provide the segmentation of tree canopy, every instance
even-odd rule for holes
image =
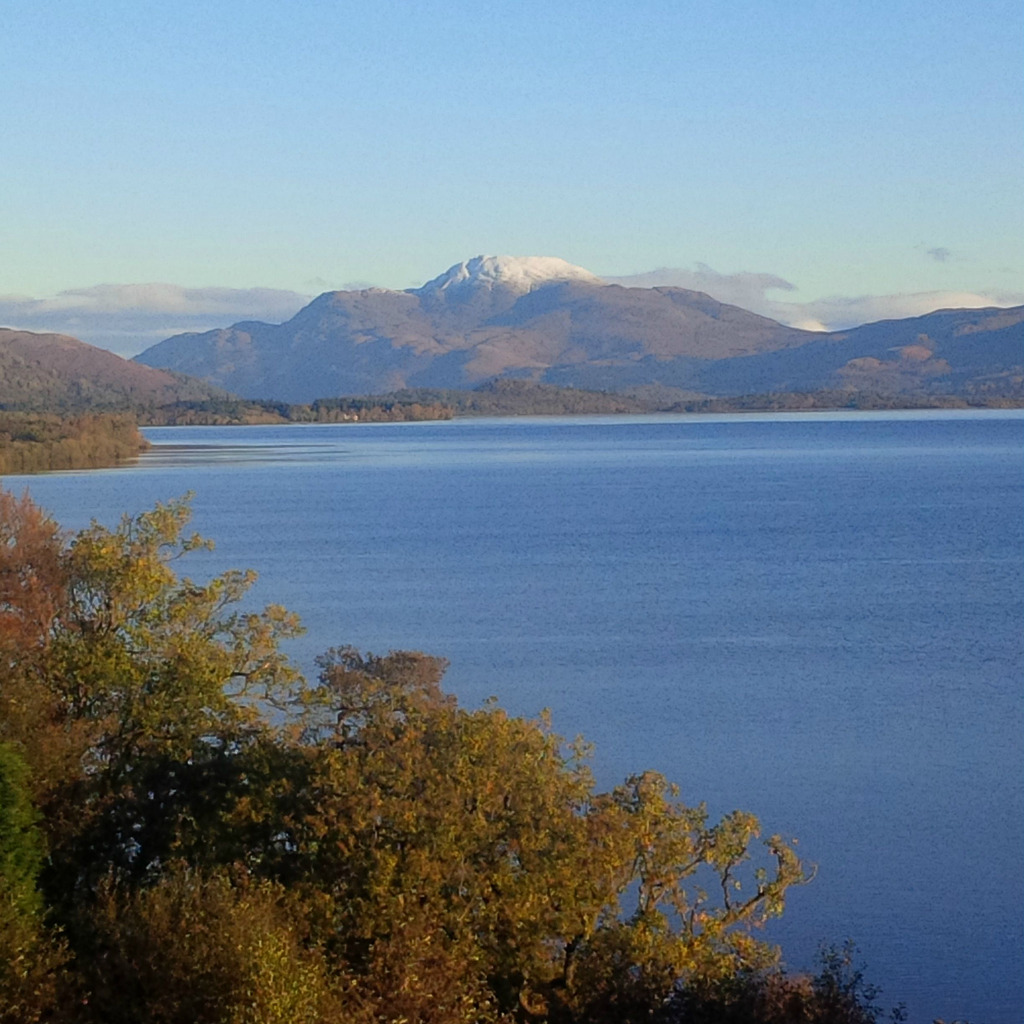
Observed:
[[[739,810],[714,823],[656,772],[640,773],[609,792],[596,792],[584,745],[563,742],[547,720],[512,717],[494,703],[466,709],[442,689],[445,661],[416,651],[366,655],[348,646],[327,651],[314,681],[304,680],[280,650],[300,626],[284,609],[245,610],[252,573],[230,572],[200,584],[178,573],[208,542],[187,532],[190,508],[184,500],[67,536],[32,503],[0,492],[0,922],[0,1020],[198,1024],[345,1021],[573,1023],[688,1020],[696,998],[726,1000],[738,990],[788,992],[779,1005],[801,1000],[801,1016],[743,1018],[856,1021],[874,1017],[814,1016],[814,986],[779,979],[779,953],[757,930],[783,909],[788,888],[808,877],[790,841],[762,833],[757,818]]]

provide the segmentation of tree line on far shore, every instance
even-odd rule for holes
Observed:
[[[30,412],[0,411],[0,475],[27,474],[48,471],[106,467],[135,456],[149,444],[139,432],[135,416],[129,413],[86,413],[69,416]]]
[[[144,406],[125,412],[52,413],[26,410],[0,410],[0,476],[110,467],[132,458],[150,446],[139,430],[139,425],[248,425],[296,422],[323,423],[373,423],[447,419],[455,415],[452,407],[434,403],[405,402],[371,398],[345,399],[327,399],[303,406],[232,399],[218,399],[177,403],[153,408]]]
[[[385,395],[354,396],[318,399],[308,404],[292,404],[268,400],[230,399],[184,402],[141,410],[141,422],[149,426],[197,423],[216,425],[297,422],[391,422],[450,419],[454,417],[495,416],[605,415],[660,413],[715,413],[781,411],[1009,408],[1019,407],[1020,401],[999,396],[907,396],[857,390],[764,393],[713,398],[666,386],[643,386],[619,392],[586,390],[517,379],[500,379],[469,389],[408,388]]]
[[[156,405],[141,402],[121,412],[101,411],[49,412],[22,408],[0,409],[0,475],[108,467],[138,454],[148,446],[136,425],[250,425],[296,423],[378,423],[447,420],[457,416],[598,415],[662,413],[714,413],[847,410],[1002,408],[1019,406],[1020,402],[992,396],[971,400],[953,396],[907,397],[859,391],[788,392],[712,398],[663,387],[643,387],[620,393],[557,387],[526,380],[497,380],[471,390],[409,389],[386,395],[322,398],[306,405],[226,396]]]

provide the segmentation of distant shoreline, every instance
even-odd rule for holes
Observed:
[[[836,389],[804,392],[771,392],[722,397],[689,393],[679,389],[649,386],[622,392],[596,391],[559,387],[529,381],[501,379],[471,390],[441,389],[406,389],[387,394],[322,398],[308,404],[294,404],[272,400],[240,399],[199,402],[182,402],[140,412],[140,425],[225,425],[294,422],[345,423],[414,421],[486,416],[776,412],[791,411],[1004,408],[1024,408],[1024,394],[894,394]]]
[[[352,424],[438,421],[492,417],[531,417],[701,415],[727,415],[789,413],[1024,410],[1024,396],[904,396],[838,392],[756,394],[727,398],[689,397],[667,402],[664,395],[582,391],[518,381],[499,381],[474,391],[398,392],[392,395],[325,399],[306,405],[239,399],[176,403],[170,406],[121,412],[59,414],[54,412],[0,411],[0,477],[58,471],[110,468],[128,464],[150,445],[138,428],[169,426],[262,426],[293,424]]]

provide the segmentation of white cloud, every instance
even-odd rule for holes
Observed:
[[[360,279],[356,279],[350,281],[344,282],[338,286],[338,290],[347,291],[363,291],[377,287],[374,283]]]
[[[694,269],[666,268],[627,277],[603,277],[605,281],[632,287],[674,286],[701,291],[720,301],[735,305],[794,327],[819,331],[843,330],[874,321],[919,316],[943,308],[980,308],[992,306],[1012,306],[1024,304],[1024,292],[994,289],[977,292],[948,290],[884,295],[832,296],[806,302],[785,301],[769,296],[769,292],[797,290],[793,284],[771,273],[742,272],[734,274],[722,274],[704,264],[697,264]]]
[[[733,274],[721,274],[706,264],[698,263],[693,270],[678,268],[660,268],[651,272],[623,277],[613,277],[603,276],[603,280],[628,287],[679,287],[706,293],[720,301],[750,309],[767,301],[765,293],[769,291],[795,291],[795,286],[787,280],[770,273],[741,272]]]
[[[819,320],[811,317],[805,318],[795,318],[791,320],[779,320],[789,326],[803,330],[818,332],[828,332],[830,328]]]
[[[1024,304],[1024,292],[1010,292],[993,290],[984,292],[950,291],[934,291],[874,296],[832,296],[805,303],[768,303],[769,309],[765,314],[792,326],[806,326],[802,321],[815,321],[821,326],[807,329],[843,330],[871,322],[920,316],[940,309],[1002,307]]]
[[[242,320],[256,320],[277,323],[287,320],[310,301],[311,296],[278,289],[185,288],[177,285],[153,283],[145,284],[103,285],[69,290],[41,299],[18,296],[0,296],[0,324],[26,330],[69,334],[87,342],[129,356],[171,335],[188,331],[201,331],[227,326]]]

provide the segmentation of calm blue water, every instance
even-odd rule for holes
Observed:
[[[301,614],[310,632],[295,652],[305,662],[330,645],[421,649],[450,658],[449,687],[471,706],[492,694],[516,714],[551,708],[558,731],[595,742],[594,769],[602,787],[642,768],[656,768],[681,784],[684,798],[720,813],[738,806],[756,812],[769,830],[796,835],[819,876],[792,896],[785,917],[773,931],[794,967],[810,966],[819,940],[855,939],[886,1003],[905,999],[913,1022],[967,1017],[976,1024],[1016,1024],[1024,1012],[1024,591],[1024,417],[1020,414],[919,413],[688,418],[469,420],[433,424],[148,430],[158,447],[130,469],[15,479],[67,526],[75,528],[193,490],[196,527],[217,541],[217,551],[189,566],[195,577],[238,566],[259,569],[258,601],[282,603]]]

